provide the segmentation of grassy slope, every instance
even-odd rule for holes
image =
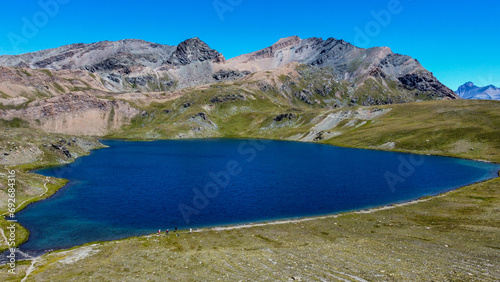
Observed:
[[[433,101],[385,106],[392,109],[389,113],[361,127],[344,132],[341,136],[330,139],[326,143],[342,146],[349,146],[363,148],[374,148],[388,142],[396,142],[396,150],[429,154],[435,154],[474,159],[478,159],[496,162],[500,162],[500,102],[496,101],[461,100],[454,100],[450,101]]]

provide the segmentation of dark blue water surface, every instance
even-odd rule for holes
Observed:
[[[109,148],[97,150],[69,165],[38,170],[41,175],[69,178],[70,183],[49,199],[35,203],[18,213],[15,218],[31,232],[29,240],[21,246],[21,250],[34,252],[69,247],[95,241],[110,240],[155,232],[159,229],[191,228],[327,214],[400,202],[438,193],[497,176],[500,165],[451,158],[333,147],[328,145],[293,142],[215,139],[207,140],[132,142],[109,140],[103,141]],[[212,179],[218,174],[218,184]]]

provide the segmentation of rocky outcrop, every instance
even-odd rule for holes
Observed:
[[[52,146],[54,149],[59,151],[63,153],[61,154],[64,154],[67,158],[71,158],[72,157],[70,152],[67,147],[63,146],[65,145],[56,144],[52,144]]]
[[[310,99],[310,94],[312,94],[305,89],[299,92],[295,92],[294,96],[307,104],[312,105],[313,103]]]
[[[290,120],[296,118],[296,115],[292,113],[287,113],[278,115],[274,118],[274,121],[279,122],[285,120]]]
[[[217,81],[221,81],[234,80],[245,76],[251,73],[248,71],[242,70],[244,71],[232,70],[221,70],[213,74],[213,78]]]
[[[200,40],[200,39],[196,37],[184,41],[179,44],[176,49],[167,61],[168,64],[175,66],[183,65],[187,65],[193,62],[200,61],[198,62],[211,61],[221,63],[225,61],[224,56],[215,50],[210,48],[207,44]]]
[[[120,73],[129,74],[131,73],[130,67],[134,65],[135,62],[125,57],[114,57],[112,58],[108,58],[96,64],[84,66],[81,68],[93,73],[100,72],[105,72],[116,71]]]
[[[133,85],[142,86],[146,86],[148,82],[151,83],[155,83],[156,81],[155,77],[154,77],[150,75],[146,75],[148,76],[132,77],[128,77],[126,78],[127,82]]]
[[[457,96],[454,92],[439,82],[431,73],[427,72],[428,73],[420,73],[422,74],[415,73],[407,74],[398,78],[404,87],[411,90],[415,89],[421,91],[435,93],[436,97],[443,98],[451,98],[455,99]]]
[[[314,142],[320,141],[325,139],[324,134],[324,133],[325,132],[321,131],[317,133],[313,140],[314,141],[316,141]]]
[[[207,114],[203,112],[201,112],[192,116],[189,120],[191,122],[192,127],[190,131],[193,132],[200,134],[210,134],[210,132],[215,133],[218,128],[218,127],[214,122],[210,120]]]
[[[245,100],[245,98],[243,95],[237,94],[227,94],[229,95],[221,96],[217,96],[210,99],[210,102],[213,103],[222,103],[230,101],[243,100]]]
[[[191,117],[194,119],[197,119],[195,118],[199,117],[203,120],[206,121],[208,118],[206,114],[207,113],[201,112]]]

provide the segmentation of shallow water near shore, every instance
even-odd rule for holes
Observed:
[[[110,148],[97,150],[69,165],[42,169],[35,172],[45,175],[69,179],[70,183],[49,199],[32,204],[16,215],[17,220],[30,231],[30,239],[19,248],[27,253],[37,253],[48,250],[66,248],[90,242],[117,239],[163,231],[177,227],[182,229],[253,222],[329,214],[397,203],[437,194],[498,176],[500,165],[453,158],[345,148],[318,144],[276,141],[220,139],[199,140],[132,142],[113,140],[102,141]]]

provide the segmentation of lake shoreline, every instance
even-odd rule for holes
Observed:
[[[186,229],[178,231],[179,237],[174,233],[157,235],[152,234],[111,241],[94,242],[62,250],[54,251],[30,261],[19,262],[19,280],[28,276],[32,279],[41,280],[56,276],[61,280],[71,280],[91,271],[92,277],[110,280],[123,280],[129,277],[146,280],[149,275],[155,274],[162,277],[170,277],[174,272],[176,277],[216,280],[221,269],[228,269],[230,280],[236,280],[240,277],[262,277],[271,271],[278,277],[304,276],[309,277],[323,276],[327,281],[332,273],[350,279],[356,277],[370,281],[377,280],[400,280],[410,277],[420,280],[430,276],[439,281],[460,277],[460,280],[470,280],[471,276],[489,281],[497,280],[500,276],[498,269],[498,227],[494,226],[498,218],[495,208],[499,202],[498,193],[500,186],[500,180],[496,178],[491,180],[454,190],[439,196],[425,198],[420,201],[382,208],[351,212],[325,218],[308,218],[284,224],[280,222],[269,222],[247,228],[228,226],[229,230],[206,228],[190,234]],[[478,209],[478,214],[463,213],[472,205]],[[134,265],[132,276],[122,268],[130,265]],[[429,273],[429,263],[438,270]],[[326,264],[336,266],[326,268]],[[258,268],[264,263],[265,268]]]
[[[316,220],[326,218],[335,218],[342,215],[361,213],[369,213],[417,203],[431,199],[436,197],[440,197],[454,191],[479,183],[485,182],[499,177],[500,171],[497,171],[497,177],[495,177],[481,181],[472,183],[468,185],[455,188],[451,190],[431,196],[426,196],[413,200],[392,204],[379,206],[367,209],[355,210],[331,214],[313,216],[309,216],[290,219],[281,219],[259,222],[252,222],[233,225],[220,225],[208,227],[204,227],[197,229],[202,231],[219,230],[230,230],[242,228],[249,228],[259,226],[274,225]],[[431,154],[425,154],[399,150],[384,150],[372,148],[364,148],[333,145],[325,142],[308,142],[298,141],[303,143],[320,144],[344,148],[361,149],[377,151],[397,152],[401,153],[449,157],[460,159],[477,161],[495,164],[497,163],[488,161],[449,156],[445,155]],[[192,138],[193,141],[203,139],[213,140],[222,139],[227,139],[258,140],[282,141],[287,142],[298,142],[291,140],[254,138]],[[50,198],[60,189],[64,187],[68,184],[66,183],[53,191],[53,194],[46,198],[39,200],[34,200],[29,202],[20,209],[15,212],[17,213],[33,203]],[[109,140],[132,141],[136,141],[138,140],[122,139],[117,139],[99,138],[98,141],[102,146],[91,150],[89,154],[96,150],[108,147],[99,141]],[[29,173],[35,173],[32,171],[49,167],[58,166],[60,165],[49,164],[49,165],[37,167],[29,171]],[[157,140],[140,140],[141,142],[146,141],[169,141],[173,140],[184,141],[188,139],[161,139]],[[111,242],[116,240],[111,240],[107,241],[99,241],[87,243],[69,248],[71,249],[98,242]],[[44,253],[26,260],[31,260],[47,253]],[[133,236],[117,240],[126,240],[137,236]],[[139,236],[139,237],[148,236],[152,236],[153,234]],[[72,161],[75,161],[82,156],[80,156]],[[28,236],[23,243],[29,239],[29,236]],[[64,249],[54,250],[52,251],[59,251]]]
[[[196,233],[216,231],[216,232],[261,227],[301,223],[325,219],[330,219],[357,214],[368,214],[380,211],[383,211],[417,204],[429,201],[435,198],[445,197],[449,194],[471,186],[477,184],[484,183],[492,180],[496,178],[492,178],[477,182],[450,190],[433,196],[426,196],[416,199],[393,204],[384,205],[370,208],[349,211],[337,213],[313,216],[284,219],[279,219],[267,221],[260,221],[238,224],[218,225],[193,229],[191,233]],[[98,244],[125,241],[135,238],[149,238],[159,236],[157,233],[151,233],[142,235],[110,240],[100,241],[93,241],[67,248],[53,249],[46,251],[41,251],[34,255],[29,255],[23,252],[21,253],[29,258],[18,259],[18,262],[23,261],[35,261],[39,258],[48,254],[73,250],[89,246],[94,246]],[[186,229],[179,229],[177,234],[185,234],[190,231]],[[0,254],[2,254],[7,250],[1,250]],[[165,236],[163,231],[160,236]],[[499,173],[499,177],[495,177],[500,179],[500,170]],[[4,266],[3,262],[0,266]]]

